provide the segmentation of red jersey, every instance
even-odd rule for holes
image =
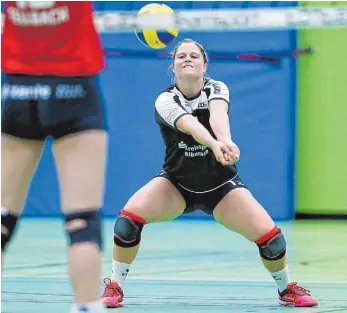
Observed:
[[[34,75],[79,76],[93,75],[104,68],[104,56],[100,38],[93,21],[93,10],[91,1],[7,1],[5,5],[5,19],[2,37],[2,70],[6,73],[18,73]]]

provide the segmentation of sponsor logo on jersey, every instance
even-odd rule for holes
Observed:
[[[198,157],[202,157],[208,154],[209,152],[209,151],[206,146],[201,145],[197,145],[189,146],[182,141],[178,144],[178,148],[186,150],[184,155],[187,157],[193,158]]]
[[[228,94],[228,89],[224,86],[219,83],[215,82],[211,84],[212,87],[212,91],[214,95],[223,96],[227,96]]]
[[[214,94],[220,94],[221,92],[221,88],[220,84],[216,83],[212,83],[212,85],[214,89]]]
[[[197,109],[208,109],[208,103],[207,102],[203,102],[198,104]]]
[[[188,148],[187,147],[187,145],[182,141],[178,144],[179,148],[184,149]]]
[[[170,108],[165,111],[165,120],[170,124],[172,124],[176,118],[179,113],[179,109],[176,107],[172,108]]]
[[[9,7],[7,11],[10,19],[15,25],[24,26],[42,26],[57,25],[62,24],[69,20],[69,10],[66,6],[54,8],[55,1],[17,1],[17,7]]]

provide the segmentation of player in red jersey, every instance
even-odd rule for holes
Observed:
[[[104,67],[103,51],[98,34],[95,29],[92,17],[93,11],[91,2],[72,3],[68,1],[8,1],[5,5],[5,21],[2,39],[2,70],[7,73],[13,73],[36,75],[75,76],[81,76],[94,75]]]
[[[97,75],[104,67],[103,49],[93,22],[92,2],[46,1],[10,1],[5,4],[5,19],[2,40],[2,69],[5,74],[2,85],[2,167],[1,178],[3,183],[1,188],[2,198],[2,236],[1,240],[2,256],[6,246],[10,241],[23,208],[30,183],[41,155],[46,137],[51,135],[54,139],[53,150],[60,183],[62,209],[65,217],[67,235],[71,239],[68,254],[70,276],[75,293],[75,302],[71,309],[71,313],[83,312],[98,313],[104,312],[104,308],[98,300],[102,240],[99,209],[102,204],[107,140],[106,126],[98,88]]]

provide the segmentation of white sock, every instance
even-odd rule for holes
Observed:
[[[8,214],[8,212],[6,208],[2,206],[1,209],[1,216],[7,216]]]
[[[112,262],[112,268],[111,281],[115,281],[116,282],[122,287],[130,269],[131,265],[131,264],[122,263],[117,261],[113,259]]]
[[[284,269],[280,271],[271,273],[271,275],[274,279],[278,287],[278,288],[281,292],[287,289],[288,284],[291,282],[289,274],[289,270],[287,264]]]
[[[70,313],[106,313],[106,309],[102,303],[98,301],[94,301],[96,302],[82,303],[74,303],[71,308]]]

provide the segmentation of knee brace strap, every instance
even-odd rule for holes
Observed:
[[[280,229],[276,225],[272,230],[254,242],[258,245],[258,246],[260,254],[263,259],[272,261],[281,259],[285,254],[286,252],[286,242],[284,237]]]
[[[4,251],[6,246],[10,241],[14,233],[18,219],[18,216],[12,214],[7,212],[7,210],[3,209],[2,208],[1,217],[1,251]]]
[[[116,221],[114,228],[114,240],[115,244],[121,247],[127,248],[136,246],[140,242],[141,238],[141,234],[144,224],[146,224],[146,221],[140,217],[132,213],[125,210],[122,210]]]
[[[85,242],[90,242],[95,243],[101,250],[102,248],[101,221],[100,216],[98,210],[94,210],[86,211],[82,211],[71,214],[65,215],[66,229],[68,233],[70,240],[70,245]]]

